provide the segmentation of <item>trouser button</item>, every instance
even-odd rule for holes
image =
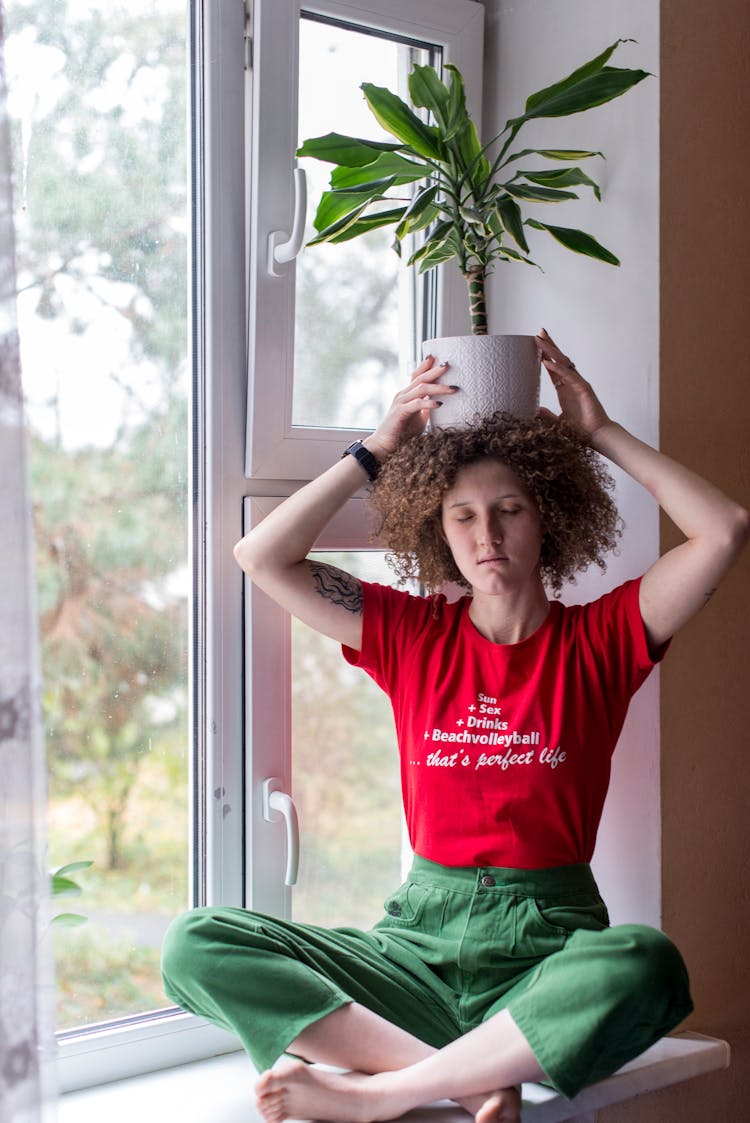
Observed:
[[[489,888],[495,886],[496,882],[494,878],[490,875],[484,875],[481,879],[482,886]]]

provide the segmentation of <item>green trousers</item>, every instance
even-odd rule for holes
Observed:
[[[692,1010],[687,973],[679,952],[663,933],[642,925],[612,926],[588,865],[535,870],[447,868],[417,857],[408,879],[386,903],[385,916],[369,931],[298,924],[236,908],[197,908],[173,921],[164,941],[162,967],[165,991],[176,1004],[237,1034],[259,1071],[269,1068],[308,1025],[351,1001],[360,1003],[430,1045],[440,1048],[506,1008],[528,1041],[552,1086],[571,1099],[582,1087],[612,1073],[674,1027]]]

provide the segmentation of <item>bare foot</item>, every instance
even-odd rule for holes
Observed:
[[[522,1103],[520,1089],[515,1087],[497,1091],[487,1098],[475,1115],[475,1123],[520,1123],[521,1119]]]
[[[374,1078],[357,1073],[340,1074],[313,1067],[301,1061],[284,1058],[260,1076],[256,1085],[257,1108],[267,1123],[281,1123],[286,1119],[324,1119],[333,1123],[370,1123],[378,1118],[372,1095],[368,1094],[367,1084]]]

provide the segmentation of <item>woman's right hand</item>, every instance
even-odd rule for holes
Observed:
[[[447,372],[448,364],[435,365],[435,358],[429,355],[416,368],[407,387],[397,393],[384,419],[371,436],[365,439],[364,443],[377,458],[384,458],[394,452],[406,440],[422,433],[431,412],[439,408],[444,396],[455,393],[457,389],[438,381]]]

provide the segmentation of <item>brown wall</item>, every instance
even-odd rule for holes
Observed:
[[[661,0],[661,233],[660,237],[661,447],[691,465],[745,503],[750,504],[750,258],[750,85],[746,76],[750,49],[750,5],[744,0]],[[748,626],[750,557],[746,554],[704,613],[675,642],[662,670],[662,894],[664,927],[682,949],[692,975],[696,1011],[686,1027],[727,1039],[734,1050],[732,1068],[600,1113],[600,1123],[737,1123],[750,1117],[750,637]],[[674,541],[672,527],[663,526],[663,547]]]

